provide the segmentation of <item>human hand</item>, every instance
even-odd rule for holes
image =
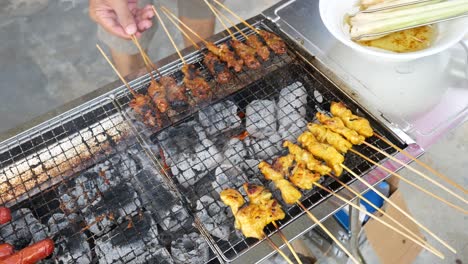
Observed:
[[[89,0],[89,15],[94,21],[102,26],[108,32],[124,39],[130,39],[134,33],[136,37],[140,37],[142,32],[150,28],[152,25],[151,19],[154,15],[151,5],[147,5],[140,9],[137,4],[139,0]]]

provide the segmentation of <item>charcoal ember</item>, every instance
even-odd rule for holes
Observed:
[[[252,138],[248,139],[249,150],[249,154],[256,159],[267,160],[272,159],[280,154],[283,149],[282,146],[283,138],[277,133],[276,133],[264,139],[258,139]]]
[[[33,214],[30,209],[24,208],[20,208],[22,209],[14,210],[11,214],[12,220],[6,224],[0,225],[0,241],[3,241],[3,243],[8,243],[14,246],[16,250],[21,249],[31,244],[39,241],[43,239],[47,238],[47,227],[41,224],[39,220],[35,218]]]
[[[210,234],[223,240],[227,240],[229,236],[230,232],[230,228],[227,222],[226,206],[224,206],[222,202],[216,200],[209,196],[205,195],[198,200],[196,204],[196,214]]]
[[[79,217],[75,214],[67,215],[59,213],[52,215],[48,222],[50,236],[53,238],[55,246],[54,252],[51,258],[57,263],[73,263],[86,264],[91,263],[92,257],[90,246],[88,244],[86,235],[80,231],[80,226],[78,225]]]
[[[224,147],[224,155],[229,162],[233,165],[235,165],[239,163],[247,158],[248,152],[245,146],[244,142],[236,138],[233,138],[228,141]]]
[[[237,115],[237,111],[238,107],[232,102],[228,100],[212,105],[208,106],[203,109],[199,111],[199,120],[201,124],[205,129],[208,135],[216,135],[238,127],[241,125],[241,119]]]
[[[157,138],[163,149],[169,162],[175,156],[181,153],[193,153],[195,146],[201,142],[202,140],[207,138],[206,134],[201,126],[195,121],[189,121],[176,126],[170,127],[162,131],[157,137]]]
[[[181,237],[172,242],[171,247],[171,252],[175,263],[178,264],[187,264],[185,263],[200,264],[205,263],[209,258],[209,247],[199,233],[191,233],[189,234],[185,234]]]
[[[88,206],[95,204],[100,201],[101,197],[101,192],[107,191],[110,187],[110,183],[108,182],[96,172],[87,171],[79,176],[68,181],[64,184],[60,185],[59,188],[61,207],[64,211],[72,213],[77,212],[84,209]]]
[[[163,218],[162,222],[160,222],[160,224],[161,228],[165,231],[175,232],[179,230],[184,228],[189,225],[191,219],[189,214],[185,208],[181,205],[180,204],[176,204],[168,211],[166,211],[166,215]]]
[[[137,163],[133,158],[133,155],[129,155],[127,154],[122,153],[114,156],[112,160],[111,160],[113,165],[119,173],[123,179],[130,179],[139,171],[139,167]],[[129,150],[130,154],[132,154],[133,150]]]
[[[237,167],[230,164],[221,164],[215,171],[215,176],[216,180],[211,183],[214,190],[219,193],[223,190],[228,188],[239,189],[243,189],[242,187],[243,183],[247,180],[247,176],[239,169]]]
[[[277,128],[276,117],[276,104],[274,101],[266,100],[253,100],[246,108],[246,129],[249,135],[253,137],[261,139],[268,137],[272,135],[276,132]]]
[[[294,114],[289,116],[289,120],[290,119],[294,121],[286,125],[280,124],[278,131],[278,132],[280,136],[283,140],[283,142],[287,140],[292,142],[296,142],[298,137],[305,131],[307,130],[307,121],[301,116],[297,114]]]
[[[158,232],[156,224],[148,211],[121,222],[115,229],[95,240],[95,247],[96,253],[99,259],[99,263],[147,263],[147,260],[153,258],[153,254],[157,253],[162,248],[157,238]]]
[[[102,193],[102,199],[96,204],[90,207],[84,212],[84,216],[87,227],[93,234],[100,235],[110,230],[113,225],[125,220],[130,216],[138,213],[141,203],[136,192],[130,184],[122,184]]]
[[[153,263],[168,264],[172,264],[175,262],[167,249],[163,247],[162,247],[155,250],[154,251],[149,257],[145,259],[144,263]]]
[[[293,122],[288,116],[294,114],[299,115],[303,117],[306,115],[307,92],[303,85],[299,82],[295,82],[281,90],[278,101],[278,111],[277,115],[280,125],[286,126]]]
[[[258,176],[260,172],[258,166],[260,162],[260,160],[254,159],[247,159],[242,162],[238,164],[238,167],[247,175],[248,179],[254,178],[254,177]]]

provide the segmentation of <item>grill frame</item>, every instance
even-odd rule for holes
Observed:
[[[102,95],[74,109],[19,135],[1,143],[0,148],[0,154],[15,147],[22,149],[25,145],[34,142],[35,138],[40,137],[46,132],[55,129],[68,120],[72,120],[86,112],[86,109],[90,109],[104,102],[112,104],[116,113],[121,114],[128,126],[128,133],[133,135],[143,149],[149,149],[148,133],[153,133],[145,128],[136,126],[131,122],[132,118],[125,110],[127,108],[125,100],[121,101],[122,98],[129,98],[125,87],[121,86],[112,91]],[[301,47],[293,41],[271,22],[260,15],[247,21],[253,24],[270,30],[282,37],[288,45],[290,55],[301,58],[308,66],[318,80],[333,86],[343,97],[347,105],[352,107],[353,111],[365,116],[371,120],[373,126],[385,136],[401,147],[406,148],[406,144],[391,131],[382,124],[356,102],[344,93],[340,88],[335,85],[313,65],[315,59]],[[227,257],[224,252],[217,244],[198,217],[192,215],[195,226],[204,237],[217,255],[224,261],[230,262],[236,260],[247,252],[247,250],[237,253],[232,257]],[[172,56],[166,59],[167,63],[160,70],[163,75],[176,73],[176,79],[181,80],[177,72],[181,65],[181,61]],[[165,129],[183,122],[207,104],[201,104],[184,115],[175,117],[166,124]],[[130,82],[130,85],[138,91],[144,90],[150,79],[150,75],[146,74]],[[182,194],[170,175],[164,175],[165,183],[175,190],[183,202],[184,206],[191,207]],[[189,63],[200,59],[202,54],[186,48],[185,53]],[[156,152],[150,152],[146,155],[151,161],[159,169],[164,167]],[[237,92],[235,87],[222,94],[208,104],[214,104]],[[320,204],[330,196],[317,193],[321,197],[313,204],[303,201],[308,208],[312,208]],[[41,190],[42,186],[27,193],[25,200]],[[53,179],[59,182],[72,175],[67,174]],[[235,76],[237,84],[241,84],[239,88],[245,89],[239,76]],[[287,228],[293,221],[286,223],[279,221],[281,228]],[[267,229],[268,234],[274,235],[276,231],[270,225]],[[246,72],[252,82],[263,77],[251,77],[252,72]],[[247,245],[249,250],[262,242],[258,241]],[[72,168],[72,174],[83,170],[79,168]],[[248,29],[239,25],[248,34],[253,33]],[[230,37],[225,37],[216,42],[223,42]],[[55,185],[54,181],[47,183],[49,187]],[[221,33],[213,37],[217,39],[225,33]],[[303,213],[295,215],[294,219],[299,218]],[[339,190],[336,185],[332,186],[334,190]],[[14,203],[6,203],[7,207]],[[6,163],[0,163],[3,168]],[[271,73],[271,69],[264,72]],[[17,204],[20,199],[15,199]],[[370,169],[362,174],[368,173]],[[26,156],[27,153],[20,153]],[[58,134],[55,138],[59,139]],[[385,178],[381,177],[379,181]]]

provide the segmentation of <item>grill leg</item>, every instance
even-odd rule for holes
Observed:
[[[361,229],[361,223],[359,217],[359,211],[353,207],[349,206],[350,229],[350,237],[349,241],[350,249],[349,249],[351,254],[362,263],[366,263],[365,262],[362,257],[361,253],[359,249],[359,236]],[[357,198],[352,202],[354,203],[358,206],[360,206],[360,200],[361,199]]]

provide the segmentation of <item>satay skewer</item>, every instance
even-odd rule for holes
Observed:
[[[177,46],[171,35],[165,25],[165,24],[157,11],[154,5],[152,5],[152,8],[154,12],[162,26],[171,43],[175,49],[180,58],[184,65],[186,62],[180,51]]]
[[[418,226],[429,234],[439,242],[447,248],[454,253],[458,252],[444,241],[423,225],[412,216],[384,195],[381,193],[374,187],[358,175],[355,173],[345,165],[341,164],[342,167],[349,173],[373,191],[388,203],[408,218]]]
[[[171,17],[175,20],[171,20],[174,22],[176,21],[178,22],[187,30],[195,36],[202,42],[206,45],[208,44],[208,41],[207,41],[203,38],[196,32],[193,30],[176,16],[167,8],[163,6],[162,5],[161,9],[169,18],[169,16]],[[174,24],[176,24],[175,22]]]
[[[429,166],[429,165],[418,159],[406,151],[400,148],[384,137],[374,132],[374,136],[385,142],[387,144],[396,149],[404,155],[414,161],[418,164],[431,172],[438,177],[454,187],[462,191],[466,194],[468,193],[468,190],[464,188],[459,184],[449,178],[443,174]]]
[[[205,0],[205,1],[212,9],[213,10],[225,20],[229,22],[231,25],[233,27],[245,38],[247,39],[248,37],[232,20],[225,15],[217,8],[213,5],[212,5],[207,1]]]
[[[273,249],[278,253],[286,260],[288,264],[294,264],[291,260],[269,237],[265,234],[264,235],[264,236],[266,240]]]
[[[425,249],[442,259],[446,258],[445,257],[442,253],[423,241],[421,242],[419,237],[418,236],[419,240],[405,233],[391,225],[385,221],[384,221],[378,217],[362,209],[357,205],[351,202],[340,195],[326,188],[320,184],[319,184],[315,182],[313,184],[321,189],[326,191],[354,208],[387,227],[415,243]]]
[[[230,9],[220,2],[216,0],[212,0],[227,11],[232,15],[235,17],[245,25],[251,29],[258,34],[260,33],[258,29],[257,29],[247,22],[234,12]]]
[[[279,227],[276,222],[277,221],[273,221],[272,223],[275,228],[277,229],[278,233],[278,234],[283,242],[284,242],[291,252],[296,260],[299,264],[302,264],[302,262],[300,258],[297,254],[295,250],[291,244],[288,240],[287,238],[279,228]]]
[[[216,17],[221,23],[228,32],[230,35],[232,39],[234,39],[238,40],[231,30],[229,28],[224,22],[222,18],[220,16],[214,9],[210,3],[206,0],[204,0],[207,5]]]

